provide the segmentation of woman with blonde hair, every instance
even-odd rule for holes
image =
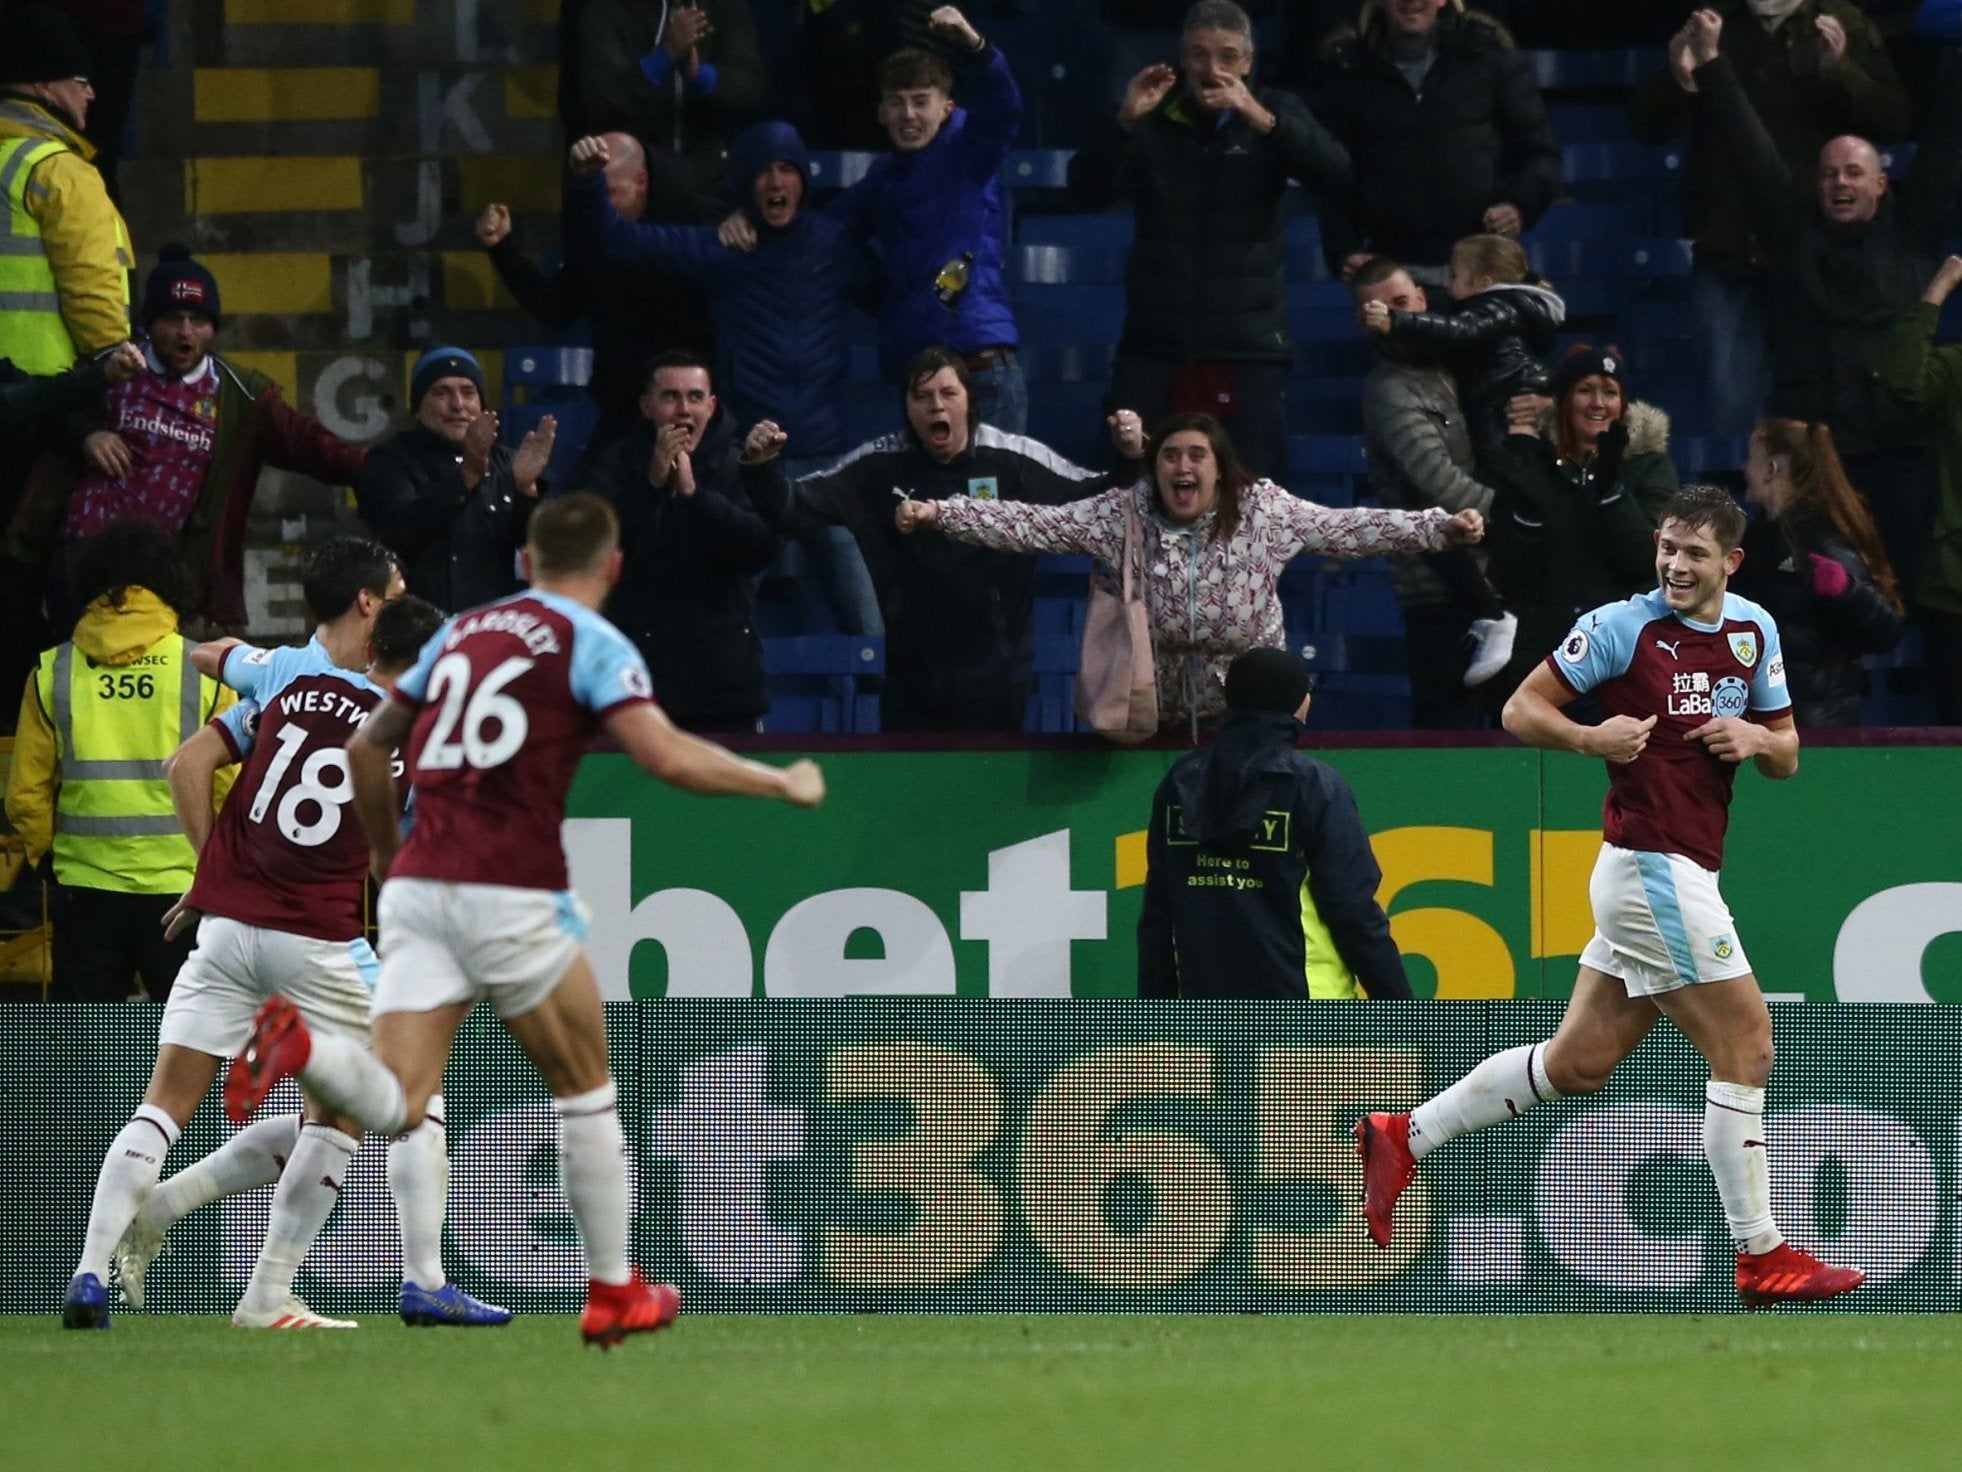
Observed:
[[[1903,605],[1895,576],[1864,498],[1848,481],[1828,425],[1777,418],[1761,421],[1752,436],[1744,471],[1747,501],[1765,514],[1745,532],[1743,562],[1730,589],[1767,609],[1780,629],[1795,719],[1801,727],[1857,727],[1867,680],[1861,656],[1891,649],[1902,635]]]
[[[1152,629],[1161,728],[1210,724],[1224,711],[1224,677],[1231,660],[1251,647],[1283,647],[1283,615],[1276,584],[1285,565],[1302,551],[1333,559],[1355,559],[1388,552],[1432,551],[1481,539],[1484,521],[1475,509],[1452,514],[1436,508],[1414,511],[1323,507],[1245,472],[1222,425],[1211,415],[1187,412],[1163,420],[1150,439],[1146,478],[1083,500],[1052,506],[968,497],[898,503],[896,524],[903,533],[934,526],[951,538],[1003,551],[1087,553],[1114,567],[1122,565],[1129,503],[1136,510],[1143,541],[1144,591]]]

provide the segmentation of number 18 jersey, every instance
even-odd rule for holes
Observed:
[[[370,850],[349,806],[352,790],[344,743],[382,698],[381,689],[359,673],[337,668],[317,639],[302,648],[233,649],[227,656],[222,678],[245,698],[213,723],[243,767],[200,856],[189,900],[193,908],[254,926],[338,943],[361,936],[361,909]]]
[[[607,716],[626,705],[651,702],[651,684],[645,664],[630,642],[598,614],[563,596],[530,590],[456,616],[429,641],[413,669],[398,682],[393,697],[417,711],[409,747],[408,775],[417,797],[413,824],[390,875],[560,891],[569,887],[561,834],[565,802],[579,759]]]

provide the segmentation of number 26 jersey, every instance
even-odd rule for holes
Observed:
[[[416,792],[414,821],[390,875],[560,891],[569,887],[561,834],[565,802],[579,760],[608,715],[626,705],[651,702],[651,684],[645,664],[630,642],[598,614],[563,596],[530,590],[456,616],[432,637],[413,668],[397,684],[393,698],[418,712],[408,746],[408,780]]]

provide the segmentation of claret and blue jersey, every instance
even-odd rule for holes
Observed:
[[[352,793],[344,752],[345,741],[382,699],[383,691],[362,673],[339,668],[316,637],[303,646],[260,649],[239,645],[226,652],[220,678],[243,698],[212,723],[243,769],[200,857],[189,901],[196,908],[246,924],[324,940],[345,941],[361,935],[361,909],[368,859],[368,847],[347,805]]]
[[[578,762],[606,716],[625,705],[651,702],[651,680],[635,646],[601,616],[571,599],[534,589],[458,615],[431,637],[412,669],[397,682],[394,698],[418,711],[409,746],[408,775],[416,793],[416,819],[390,875],[562,891],[568,886],[561,836],[565,800]]]
[[[1627,849],[1681,853],[1709,870],[1719,870],[1736,765],[1722,761],[1687,735],[1712,719],[1728,717],[1770,720],[1789,712],[1791,706],[1777,627],[1764,608],[1726,592],[1719,620],[1712,624],[1693,623],[1670,609],[1660,588],[1586,613],[1547,660],[1548,668],[1575,694],[1597,693],[1604,716],[1658,717],[1644,752],[1631,763],[1610,765],[1610,787],[1604,809],[1605,840]]]

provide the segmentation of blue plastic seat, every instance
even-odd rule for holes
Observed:
[[[1128,209],[1116,209],[1106,212],[1024,213],[1019,216],[1018,243],[1026,245],[1055,245],[1083,249],[1102,249],[1128,251],[1134,235],[1134,217]]]
[[[877,697],[861,687],[861,682],[884,672],[884,640],[871,638],[809,635],[763,639],[764,666],[771,704],[764,721],[765,731],[865,732],[878,730]]]
[[[1679,178],[1685,161],[1682,147],[1654,147],[1637,143],[1577,144],[1564,148],[1561,178],[1563,186],[1599,185],[1652,187],[1659,182]]]
[[[510,393],[513,388],[582,390],[591,380],[594,354],[591,348],[546,344],[515,347],[504,350],[502,381],[509,402],[532,398],[529,394],[513,399]]]
[[[1523,50],[1519,53],[1531,69],[1535,82],[1544,91],[1626,90],[1644,81],[1666,62],[1662,51],[1652,48],[1584,50]]]

